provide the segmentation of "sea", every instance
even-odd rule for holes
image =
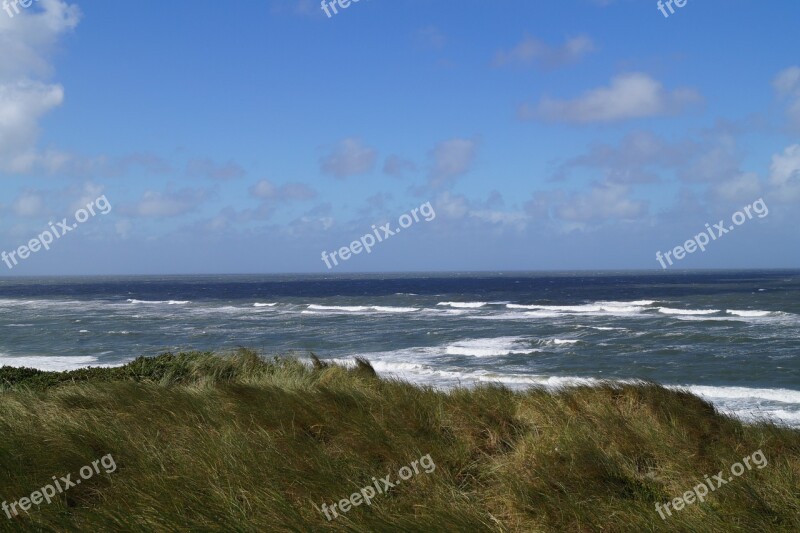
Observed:
[[[288,355],[308,361],[311,352],[322,359],[350,365],[356,356],[368,359],[379,374],[444,389],[496,382],[516,390],[539,386],[553,390],[576,385],[647,380],[690,391],[712,402],[719,410],[748,421],[769,420],[782,425],[800,427],[800,270],[767,271],[462,273],[435,274],[285,275],[14,278],[0,279],[0,365],[62,371],[84,367],[120,365],[139,356],[191,350],[228,352],[244,346],[268,355]]]

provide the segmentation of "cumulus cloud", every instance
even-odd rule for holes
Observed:
[[[195,159],[188,162],[186,170],[187,176],[195,178],[201,178],[221,181],[225,181],[243,177],[246,173],[242,167],[233,161],[229,161],[225,163],[217,163],[210,159],[205,158],[203,159]]]
[[[185,188],[175,191],[169,190],[162,192],[149,190],[144,193],[142,198],[136,205],[123,208],[122,212],[131,216],[150,218],[165,218],[179,216],[195,210],[209,196],[206,190]]]
[[[743,201],[746,202],[752,201],[758,197],[761,193],[761,184],[758,173],[743,173],[715,186],[712,190],[713,197],[731,202]]]
[[[786,148],[783,153],[774,155],[772,159],[770,179],[770,183],[775,189],[776,196],[784,201],[791,201],[800,199],[800,144],[795,144]]]
[[[555,180],[563,180],[574,170],[582,168],[602,172],[604,182],[624,184],[651,183],[662,181],[664,171],[672,172],[682,181],[697,183],[714,183],[725,182],[742,174],[741,167],[742,154],[738,147],[734,127],[725,123],[720,123],[704,131],[696,138],[687,138],[671,141],[648,131],[635,131],[628,134],[616,145],[597,143],[585,153],[569,159],[558,165],[554,176]]]
[[[261,200],[286,201],[299,201],[308,200],[316,197],[317,193],[313,188],[301,183],[288,183],[277,186],[267,179],[262,179],[249,188],[250,195]]]
[[[773,82],[773,86],[779,96],[786,101],[787,107],[787,113],[791,125],[796,128],[800,129],[800,67],[796,66],[792,66],[780,72]]]
[[[351,138],[347,138],[342,140],[332,149],[330,153],[320,159],[320,168],[321,172],[342,179],[353,176],[365,174],[371,171],[374,167],[377,157],[377,151],[365,145],[359,139]]]
[[[657,169],[675,164],[685,155],[681,147],[674,146],[649,131],[634,131],[623,138],[617,147],[603,142],[592,146],[587,153],[572,158],[560,164],[554,177],[558,180],[564,179],[572,170],[580,168],[599,169],[607,181],[618,183],[651,183],[660,181]]]
[[[414,162],[396,155],[389,155],[386,159],[383,166],[383,171],[384,173],[393,177],[402,178],[408,173],[412,173],[417,171],[416,165]]]
[[[524,37],[522,41],[511,49],[497,52],[493,61],[494,66],[518,65],[525,66],[536,65],[546,67],[553,67],[575,62],[596,49],[593,41],[587,36],[583,35],[569,38],[560,46],[552,47],[541,41],[529,36]]]
[[[510,228],[521,231],[527,226],[529,218],[524,212],[500,209],[505,205],[502,197],[496,190],[491,193],[486,201],[471,201],[464,195],[443,191],[435,199],[434,204],[437,216],[441,216],[442,220],[467,225],[458,227],[468,227],[472,230],[479,229],[499,229]]]
[[[629,198],[629,188],[618,184],[599,183],[594,185],[588,192],[572,193],[567,196],[563,203],[556,208],[555,215],[562,220],[582,223],[612,219],[630,220],[642,216],[646,211],[646,205],[642,202],[635,201]]]
[[[660,82],[643,73],[630,73],[614,77],[608,86],[591,90],[573,100],[563,100],[544,98],[535,106],[523,105],[519,110],[520,118],[530,120],[537,119],[562,122],[581,123],[608,122],[675,114],[700,101],[700,95],[692,89],[682,88],[671,91],[666,90]]]
[[[476,157],[478,145],[477,141],[471,139],[455,138],[438,143],[430,152],[431,166],[428,176],[428,185],[433,188],[439,188],[450,184],[470,170]]]
[[[35,192],[25,192],[16,198],[12,204],[12,210],[17,216],[26,217],[31,217],[40,215],[44,209],[44,203],[41,195]]]
[[[0,78],[0,170],[15,173],[27,173],[36,165],[48,157],[36,151],[36,145],[39,135],[39,124],[44,115],[61,105],[65,99],[63,86],[47,81],[53,70],[49,59],[60,37],[77,26],[80,18],[80,9],[60,0],[41,0],[38,4],[39,9],[24,9],[12,18],[4,14],[0,19]]]

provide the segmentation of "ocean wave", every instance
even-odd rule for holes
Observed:
[[[559,339],[555,338],[557,339],[552,339],[548,342],[552,342],[552,344],[557,345],[568,345],[575,344],[579,342],[578,340],[567,340]]]
[[[785,389],[772,389],[740,387],[687,385],[680,387],[669,386],[669,388],[686,390],[705,399],[713,404],[721,411],[746,421],[757,421],[766,420],[794,427],[800,427],[800,391]]]
[[[257,302],[253,304],[253,307],[258,307],[256,308],[265,307],[273,307],[277,305],[277,303],[259,303]]]
[[[670,308],[664,307],[659,307],[658,310],[660,313],[670,315],[709,315],[719,313],[722,311],[716,309],[708,310],[679,309]]]
[[[415,312],[419,310],[419,308],[407,307],[402,307],[380,306],[372,306],[371,309],[383,313],[408,313]]]
[[[533,304],[524,305],[522,304],[507,304],[506,308],[510,309],[525,310],[566,314],[591,315],[608,315],[625,316],[641,314],[654,302],[650,300],[640,300],[632,302],[610,301],[600,301],[592,303],[579,305],[555,305]]]
[[[447,355],[456,355],[480,357],[492,357],[516,354],[525,354],[541,350],[530,348],[530,340],[520,337],[500,337],[496,338],[489,338],[465,340],[450,344],[444,348]]]
[[[11,356],[0,355],[0,367],[4,366],[32,368],[45,371],[66,371],[79,369],[88,366],[101,366],[106,367],[114,365],[97,364],[97,357],[90,356]]]
[[[314,304],[309,304],[305,313],[308,311],[313,312],[318,311],[322,312],[343,313],[354,313],[356,314],[370,311],[378,313],[409,313],[418,311],[420,308],[404,307],[382,306],[326,306]]]
[[[774,389],[722,386],[710,386],[688,385],[673,388],[683,388],[699,396],[720,399],[756,399],[789,404],[800,404],[800,391],[776,388]]]
[[[496,383],[517,390],[525,390],[533,387],[556,391],[581,386],[589,386],[594,387],[610,383],[618,385],[636,385],[642,382],[634,379],[608,380],[590,377],[528,375],[490,372],[482,369],[460,371],[440,368],[422,363],[411,363],[395,361],[373,361],[373,367],[380,373],[446,390],[467,384]],[[688,386],[670,386],[666,388],[685,390],[706,399],[723,412],[745,421],[769,420],[779,424],[800,428],[800,391],[781,389],[760,389],[739,387]]]
[[[367,306],[326,306],[314,304],[310,304],[307,308],[308,310],[317,311],[330,311],[353,312],[362,312],[367,310],[370,308]]]
[[[737,316],[744,317],[764,317],[772,315],[773,313],[769,311],[755,310],[732,310],[728,309],[727,313]]]
[[[460,309],[470,309],[479,308],[483,307],[489,303],[485,302],[440,302],[436,304],[439,306],[447,306]]]
[[[152,301],[132,299],[127,299],[127,302],[133,304],[156,304],[179,305],[185,305],[191,303],[190,301],[179,301],[175,300],[161,301]]]
[[[474,315],[469,317],[470,319],[483,320],[529,320],[532,318],[555,318],[563,316],[563,314],[554,312],[536,311],[528,311],[524,312],[511,312],[482,315]],[[456,310],[449,310],[449,313],[454,313]],[[462,314],[466,311],[459,311],[458,314]]]

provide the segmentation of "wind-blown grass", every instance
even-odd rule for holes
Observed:
[[[294,359],[264,359],[245,349],[235,354],[190,353],[138,359],[122,367],[57,373],[0,368],[0,497],[10,503],[109,453],[119,466],[114,473],[98,475],[63,494],[50,505],[34,506],[27,514],[11,519],[0,513],[0,529],[18,531],[467,531],[678,531],[708,532],[799,531],[800,523],[800,432],[768,424],[746,425],[717,413],[709,404],[692,395],[651,384],[573,388],[555,393],[535,389],[517,393],[495,385],[444,392],[377,377],[366,360],[349,369],[315,360],[311,366]],[[436,464],[435,472],[418,476],[329,522],[316,507],[331,504],[428,453]],[[709,495],[706,503],[690,505],[663,521],[654,506],[668,501],[761,448],[770,464],[750,471]]]

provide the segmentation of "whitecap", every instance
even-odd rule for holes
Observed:
[[[764,317],[773,314],[769,311],[755,310],[727,310],[727,313],[737,316],[744,317]]]
[[[0,356],[0,366],[23,367],[36,369],[46,371],[64,371],[73,370],[89,366],[102,366],[106,367],[111,365],[95,364],[98,358],[90,356]]]
[[[658,309],[660,313],[670,315],[709,315],[718,313],[721,311],[716,309],[708,310],[679,309],[676,309],[664,307],[659,307]]]
[[[488,357],[530,353],[541,350],[531,349],[529,340],[521,337],[500,337],[498,338],[488,338],[464,340],[456,342],[446,346],[445,351],[446,355],[456,355],[480,357]]]
[[[487,302],[440,302],[436,304],[439,306],[447,306],[462,309],[468,309],[479,308],[487,305]]]

